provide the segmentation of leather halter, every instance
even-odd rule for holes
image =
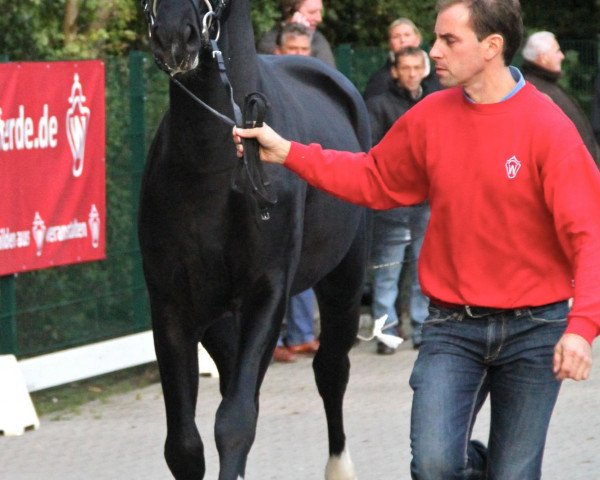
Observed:
[[[171,68],[155,54],[154,59],[159,68],[169,76],[170,80],[185,92],[192,100],[206,109],[224,123],[232,127],[237,125],[241,128],[253,128],[262,126],[266,112],[269,106],[266,97],[261,93],[257,92],[248,94],[245,98],[243,115],[233,96],[233,89],[227,75],[222,53],[219,48],[217,43],[220,33],[220,19],[227,4],[225,0],[218,0],[218,5],[214,9],[208,0],[204,0],[208,8],[207,12],[203,17],[195,0],[189,0],[193,7],[198,21],[198,25],[202,25],[202,46],[211,50],[212,56],[217,63],[220,78],[228,94],[234,115],[234,120],[212,108],[199,98],[179,81],[174,75]],[[259,212],[259,218],[264,221],[271,219],[268,207],[277,204],[277,197],[266,189],[270,185],[260,159],[258,142],[254,139],[242,139],[245,154],[240,159],[232,177],[231,185],[233,190],[240,193],[249,193],[256,202]],[[156,20],[158,0],[141,0],[142,7],[149,29],[149,36],[152,37],[152,27]],[[214,38],[210,37],[214,32]]]

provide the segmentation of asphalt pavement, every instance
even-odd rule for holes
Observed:
[[[166,432],[161,387],[156,384],[99,402],[87,403],[75,413],[53,414],[40,418],[40,428],[20,436],[0,437],[0,480],[162,480],[172,478],[163,459],[162,450]],[[408,340],[392,356],[377,356],[374,343],[359,343],[351,352],[352,370],[345,403],[345,422],[350,451],[360,480],[409,480],[409,440],[410,407],[412,394],[407,382],[416,354]],[[250,453],[245,480],[323,480],[327,453],[327,437],[323,408],[313,380],[310,358],[302,358],[294,364],[272,364],[266,376],[261,395],[261,408],[255,444]],[[590,380],[583,382],[566,382],[563,386],[551,424],[544,460],[543,478],[549,480],[600,480],[600,368],[597,364]],[[204,438],[208,468],[205,479],[217,479],[218,459],[212,435],[214,416],[219,400],[218,379],[201,377],[196,421]],[[477,421],[473,437],[486,440],[489,422],[489,409],[486,404]],[[594,347],[596,362],[600,362],[600,341]]]

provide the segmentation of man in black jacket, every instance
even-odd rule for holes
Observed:
[[[425,202],[415,206],[373,212],[372,235],[372,245],[370,265],[373,270],[372,285],[372,314],[374,319],[388,315],[384,328],[384,333],[395,334],[394,329],[399,322],[395,306],[399,291],[398,283],[407,246],[410,245],[415,261],[418,257],[429,218],[429,205]],[[366,102],[371,121],[373,146],[378,143],[395,121],[429,92],[427,86],[422,83],[426,73],[426,53],[414,45],[400,49],[395,55],[395,61],[391,68],[392,75],[395,81],[389,83],[387,90],[378,95],[368,98]],[[421,332],[422,324],[428,313],[428,300],[422,293],[415,270],[413,269],[410,300],[410,312],[413,329],[412,333],[413,347],[418,348],[421,343]],[[380,341],[377,346],[377,354],[390,354],[396,351]]]
[[[565,57],[554,35],[547,31],[540,31],[529,36],[522,50],[523,62],[521,66],[525,79],[556,103],[560,108],[573,122],[596,163],[600,167],[600,148],[597,142],[590,122],[580,106],[568,96],[558,83],[562,73],[561,66]]]
[[[387,91],[392,86],[396,83],[395,72],[393,67],[395,62],[395,56],[402,48],[410,46],[415,47],[419,47],[422,42],[422,36],[420,31],[416,25],[408,18],[398,18],[392,22],[388,28],[388,37],[389,55],[385,64],[371,76],[365,88],[363,95],[366,101],[371,97]],[[431,91],[442,89],[435,72],[430,67],[429,57],[424,53],[425,61],[425,76],[422,82],[424,86]]]

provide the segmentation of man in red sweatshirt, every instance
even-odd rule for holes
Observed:
[[[423,329],[423,342],[409,382],[414,392],[411,422],[412,479],[539,479],[543,452],[551,414],[563,379],[586,380],[592,365],[591,343],[600,332],[600,174],[577,131],[560,109],[530,84],[517,69],[509,65],[522,40],[522,19],[518,0],[439,0],[434,43],[430,54],[445,90],[427,96],[398,120],[380,142],[365,154],[324,150],[318,145],[306,146],[283,139],[268,127],[234,131],[234,142],[240,137],[258,138],[262,160],[281,163],[317,187],[356,204],[385,209],[430,200],[431,216],[418,265],[422,291],[430,298],[430,313]],[[491,401],[491,426],[487,448],[469,436],[480,406],[489,394]]]

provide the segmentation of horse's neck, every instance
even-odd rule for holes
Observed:
[[[229,77],[236,96],[236,101],[241,102],[247,93],[255,92],[258,81],[258,65],[251,19],[250,0],[231,0],[226,19],[223,24],[223,53],[226,63]]]

